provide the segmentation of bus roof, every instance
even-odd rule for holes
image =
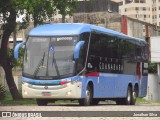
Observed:
[[[89,32],[94,31],[98,33],[101,33],[106,34],[112,36],[116,36],[123,39],[127,39],[133,41],[131,40],[136,41],[142,41],[140,42],[145,43],[145,40],[143,39],[132,37],[116,31],[105,28],[102,27],[89,24],[79,23],[57,23],[55,24],[47,24],[41,25],[35,28],[34,28],[29,32],[29,36],[63,36],[78,35],[84,32]]]

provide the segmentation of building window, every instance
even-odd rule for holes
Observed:
[[[133,0],[125,0],[125,4],[128,4],[133,2]]]
[[[146,3],[146,0],[140,0],[140,3]]]
[[[145,28],[144,30],[143,28],[143,32],[146,32]]]
[[[135,3],[146,3],[146,0],[134,0]],[[130,1],[134,1],[132,0],[127,0]]]
[[[153,0],[153,3],[156,3],[156,0]]]
[[[139,10],[139,8],[137,7],[134,9]]]
[[[146,11],[146,7],[143,7],[143,11]]]

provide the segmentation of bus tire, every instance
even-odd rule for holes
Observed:
[[[128,86],[127,93],[127,95],[125,99],[124,97],[123,104],[124,105],[130,105],[131,104],[132,94],[132,90],[130,86]]]
[[[92,99],[91,105],[98,105],[99,101],[98,99]]]
[[[86,94],[85,98],[79,100],[79,104],[82,106],[87,106],[91,105],[92,97],[92,90],[90,86],[88,85],[86,90]]]
[[[135,105],[137,96],[138,96],[138,89],[139,88],[135,87],[133,93],[132,91],[131,101],[131,105]]]
[[[123,99],[122,98],[118,98],[116,101],[116,104],[119,105],[123,105]]]
[[[37,105],[40,106],[46,106],[48,103],[48,101],[44,99],[36,99]]]

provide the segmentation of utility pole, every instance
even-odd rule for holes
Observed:
[[[149,23],[146,23],[146,40],[148,47],[148,60],[151,61],[151,56],[150,43],[150,36],[149,27]]]

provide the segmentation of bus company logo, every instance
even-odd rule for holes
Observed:
[[[2,112],[2,117],[12,117],[11,114],[11,112]]]
[[[48,89],[48,86],[45,86],[44,89]]]

